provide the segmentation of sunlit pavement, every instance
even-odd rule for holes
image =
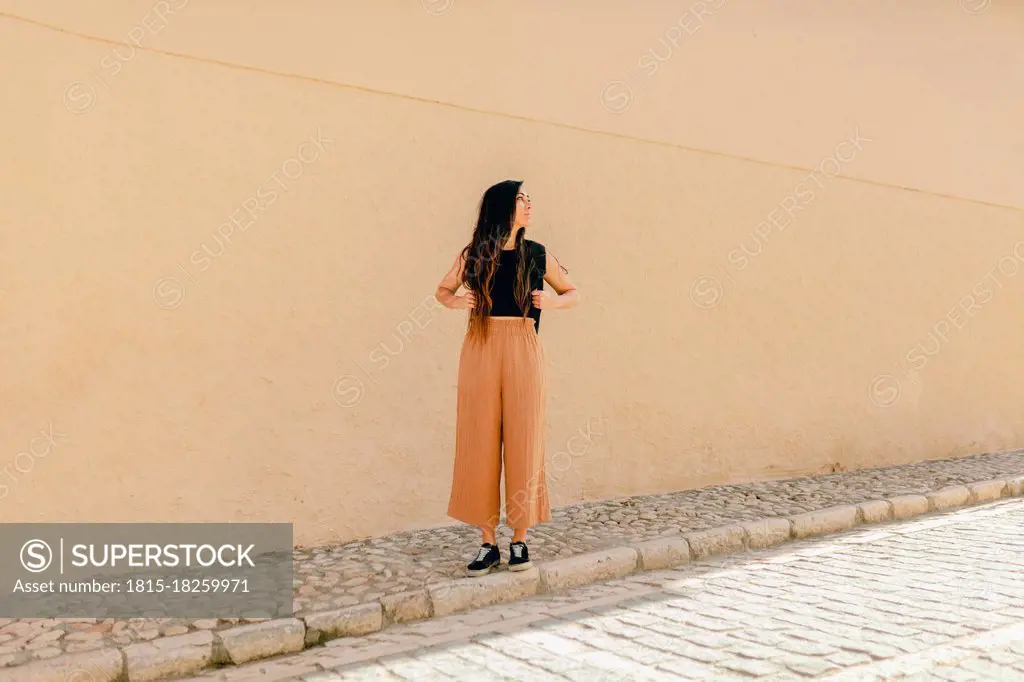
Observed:
[[[629,578],[412,624],[395,626],[366,637],[341,639],[296,655],[228,670],[212,671],[195,679],[241,681],[436,680],[584,680],[588,681],[705,679],[710,680],[1024,680],[1024,500],[1014,499],[953,513],[871,527],[840,535]]]

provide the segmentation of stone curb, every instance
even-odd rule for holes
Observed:
[[[582,554],[567,558],[543,563],[535,570],[526,571],[530,573],[539,572],[540,579],[536,591],[540,593],[553,593],[577,586],[626,576],[638,570],[639,553],[635,547],[620,547]]]
[[[672,568],[712,556],[721,556],[774,546],[790,541],[846,531],[858,526],[912,518],[929,513],[966,507],[1003,498],[1024,496],[1024,475],[943,488],[920,495],[907,495],[822,509],[789,517],[772,517],[677,535],[547,562],[523,572],[502,571],[479,578],[459,578],[338,610],[314,613],[300,618],[282,618],[215,631],[199,631],[119,648],[108,648],[65,655],[3,670],[3,682],[145,682],[194,674],[217,665],[235,665],[303,650],[336,638],[363,635],[383,630],[392,624],[426,619],[620,577],[633,573]]]

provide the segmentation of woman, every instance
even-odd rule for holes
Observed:
[[[448,516],[480,527],[483,545],[467,569],[470,575],[486,575],[501,562],[496,540],[496,527],[500,518],[500,478],[504,459],[506,524],[515,530],[509,549],[509,570],[524,570],[532,566],[525,541],[528,528],[551,519],[545,472],[545,410],[546,396],[543,352],[538,335],[541,310],[573,307],[580,298],[565,269],[538,243],[524,238],[531,218],[531,200],[519,181],[506,180],[491,187],[483,194],[474,234],[436,290],[437,301],[449,308],[470,310],[469,323],[459,362],[455,464]],[[543,289],[545,280],[558,295]],[[455,295],[462,285],[468,293]]]

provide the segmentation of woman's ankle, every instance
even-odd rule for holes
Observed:
[[[516,530],[513,534],[512,542],[525,542],[527,535],[527,530],[521,530],[523,531]]]

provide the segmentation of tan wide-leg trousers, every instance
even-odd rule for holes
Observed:
[[[532,319],[490,319],[487,338],[482,340],[466,338],[461,352],[458,379],[456,453],[448,516],[477,526],[496,527],[500,519],[500,478],[504,459],[506,525],[513,528],[527,528],[551,519],[545,469],[545,418],[546,392],[543,349]]]

